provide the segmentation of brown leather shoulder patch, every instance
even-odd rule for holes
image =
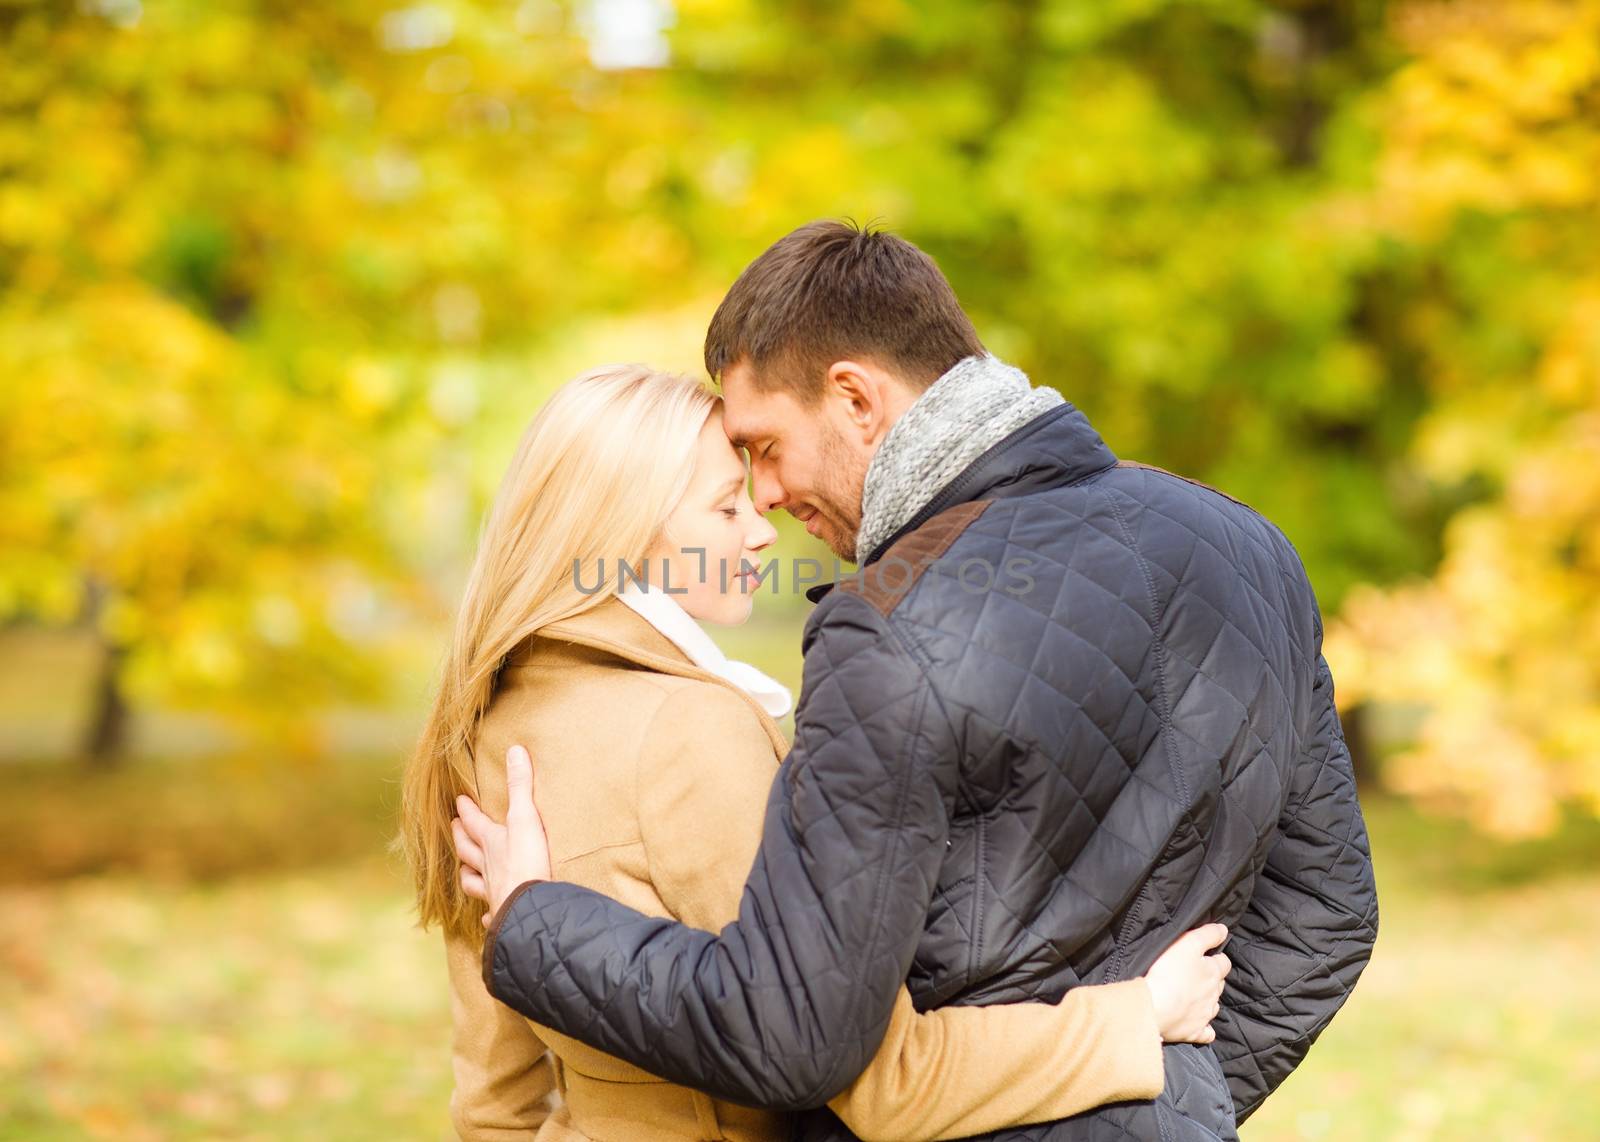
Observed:
[[[1249,508],[1249,505],[1226,492],[1204,482],[1180,475],[1154,465],[1130,460],[1118,460],[1116,467],[1140,469],[1160,473],[1212,492],[1242,507]]]
[[[860,595],[887,617],[918,581],[930,565],[947,551],[955,541],[989,506],[991,501],[979,500],[960,504],[936,516],[921,527],[899,540],[879,559],[839,584],[839,589]]]

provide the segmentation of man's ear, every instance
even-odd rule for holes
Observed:
[[[830,365],[825,380],[825,394],[832,399],[846,431],[856,435],[862,443],[870,446],[876,444],[914,399],[906,386],[890,373],[874,364],[842,359]]]

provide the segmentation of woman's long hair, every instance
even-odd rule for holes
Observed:
[[[424,928],[438,922],[450,934],[482,938],[481,907],[461,891],[450,827],[456,795],[476,793],[472,744],[506,656],[543,627],[594,608],[616,592],[614,575],[600,591],[579,589],[602,559],[613,569],[619,558],[639,567],[692,478],[698,436],[719,398],[697,380],[636,365],[596,368],[569,381],[545,405],[527,428],[487,517],[434,703],[403,779],[401,843],[415,878],[419,919]]]

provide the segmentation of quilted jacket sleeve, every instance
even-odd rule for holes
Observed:
[[[1312,723],[1305,738],[1306,752],[1295,769],[1278,837],[1271,847],[1251,900],[1225,950],[1234,964],[1217,1021],[1215,1049],[1229,1083],[1239,1122],[1245,1120],[1297,1065],[1352,991],[1371,954],[1377,931],[1377,900],[1369,847],[1350,760],[1333,700],[1333,684],[1326,662],[1319,655],[1313,692]]]
[[[945,849],[949,787],[958,757],[948,720],[918,666],[879,613],[859,596],[837,590],[814,615],[808,641],[795,744],[781,769],[768,803],[762,843],[734,922],[715,935],[638,913],[606,897],[565,883],[525,885],[504,904],[484,955],[485,980],[495,997],[533,1019],[663,1077],[732,1100],[786,1110],[819,1105],[845,1088],[863,1069],[883,1037],[919,937]]]

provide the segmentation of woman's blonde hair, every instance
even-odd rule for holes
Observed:
[[[601,366],[569,381],[543,407],[526,430],[487,517],[434,703],[403,779],[401,838],[415,881],[421,926],[437,923],[454,935],[481,935],[481,906],[462,892],[450,829],[456,795],[476,793],[472,743],[507,655],[545,626],[593,609],[615,592],[615,578],[602,590],[580,588],[600,560],[640,566],[692,478],[698,437],[719,399],[700,381],[638,365]]]

